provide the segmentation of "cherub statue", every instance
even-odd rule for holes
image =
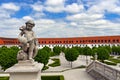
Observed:
[[[30,20],[25,23],[26,25],[27,26],[23,26],[18,29],[21,30],[20,35],[19,33],[18,40],[20,41],[21,45],[22,51],[17,52],[20,54],[20,52],[26,53],[27,55],[27,60],[32,60],[37,54],[38,50],[37,46],[38,48],[38,41],[35,35],[35,34],[32,29],[35,25],[35,23],[31,20]],[[18,60],[19,58],[21,56],[18,56]]]

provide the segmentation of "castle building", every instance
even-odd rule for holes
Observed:
[[[78,46],[83,47],[88,46],[90,47],[97,46],[95,47],[108,45],[110,46],[114,46],[112,45],[119,46],[120,44],[120,36],[95,36],[93,37],[77,37],[63,38],[38,38],[39,46],[39,48],[41,48],[45,46],[47,46],[51,48],[53,48],[55,46],[63,46],[67,47]],[[15,45],[13,46],[18,46],[20,43],[17,38],[8,38],[0,37],[0,46],[4,46],[2,45],[7,46],[11,46]]]

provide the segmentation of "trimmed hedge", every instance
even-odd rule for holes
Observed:
[[[113,62],[104,61],[104,63],[108,65],[112,65],[116,66],[118,64]]]
[[[115,59],[113,58],[108,60],[111,61],[115,63],[120,63],[120,60],[119,59]]]
[[[42,69],[42,70],[46,70],[50,68],[48,66],[44,66]]]
[[[49,66],[53,67],[60,66],[60,60],[55,58],[51,60],[55,61],[47,66]]]
[[[0,80],[9,80],[9,77],[0,77]]]
[[[41,79],[44,80],[64,80],[64,76],[62,75],[55,75],[53,76],[41,76]],[[0,80],[9,80],[9,77],[0,77]]]

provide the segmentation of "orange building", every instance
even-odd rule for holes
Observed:
[[[64,38],[38,38],[39,43],[39,47],[50,46],[48,47],[53,47],[57,45],[58,46],[68,46],[66,47],[77,46],[75,45],[80,46],[87,46],[85,45],[91,46],[106,45],[120,45],[120,36],[97,36],[93,37],[78,37]],[[6,38],[0,37],[0,45],[18,45],[19,44],[19,40],[18,42],[17,38]]]

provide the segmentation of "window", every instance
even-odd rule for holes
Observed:
[[[119,39],[117,39],[116,42],[119,42]]]
[[[87,42],[92,42],[90,40]]]
[[[97,41],[100,42],[100,40]]]
[[[115,40],[112,41],[115,42]]]
[[[107,42],[107,40],[104,41]]]
[[[103,40],[100,41],[103,43]]]
[[[80,39],[80,44],[82,42]]]
[[[96,40],[93,41],[96,43]]]

